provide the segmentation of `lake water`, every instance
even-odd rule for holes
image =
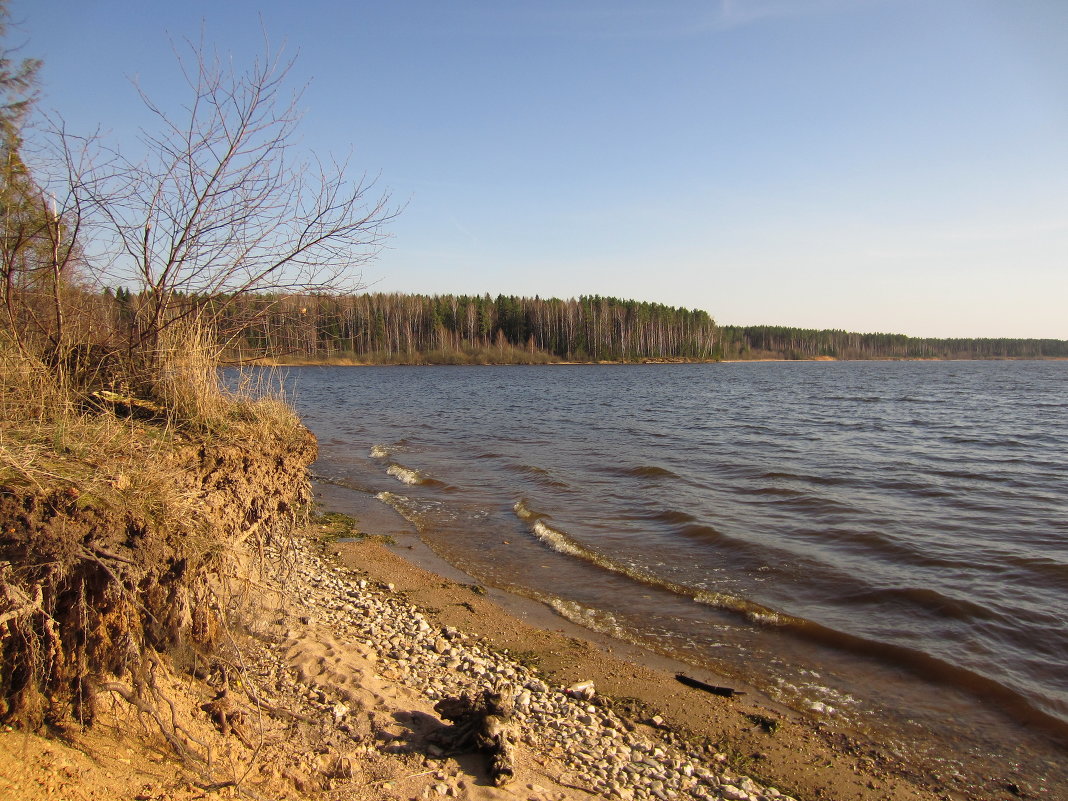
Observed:
[[[1004,774],[1045,778],[1050,787],[1067,787],[1063,739],[1068,729],[1068,363],[1064,362],[839,362],[600,366],[383,368],[312,367],[287,369],[287,389],[321,446],[314,472],[355,492],[371,493],[406,517],[435,551],[479,580],[543,601],[574,622],[756,685],[779,701],[840,726],[863,729],[953,770],[985,762]]]

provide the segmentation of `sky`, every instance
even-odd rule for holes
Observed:
[[[152,123],[135,86],[166,108],[178,108],[189,99],[174,52],[201,38],[241,66],[262,53],[265,40],[296,58],[289,79],[303,93],[298,145],[315,153],[349,158],[351,171],[375,178],[403,211],[390,226],[387,246],[361,277],[371,291],[573,297],[598,294],[704,309],[722,324],[768,324],[943,336],[1068,338],[1068,3],[1064,0],[449,0],[209,0],[9,0],[13,24],[7,44],[43,61],[41,108],[61,115],[69,130],[103,133],[122,147]]]

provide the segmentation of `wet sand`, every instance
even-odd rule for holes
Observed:
[[[476,587],[470,578],[432,553],[404,520],[372,498],[325,485],[317,485],[317,495],[326,508],[355,516],[363,533],[393,540],[388,545],[374,539],[330,545],[343,566],[371,580],[391,583],[436,625],[455,627],[526,664],[536,666],[545,681],[557,687],[592,680],[599,695],[607,697],[613,708],[639,722],[665,727],[726,756],[734,769],[801,799],[950,799],[954,800],[1016,798],[1009,781],[997,777],[959,776],[946,782],[910,763],[900,744],[871,742],[858,733],[839,728],[833,720],[819,720],[776,704],[757,690],[591,632],[564,620],[543,605],[490,588]],[[728,699],[682,685],[674,678],[679,671],[712,685],[729,686],[741,693]]]

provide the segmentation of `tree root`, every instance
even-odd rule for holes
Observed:
[[[503,786],[514,778],[515,756],[518,740],[517,732],[511,722],[514,705],[515,689],[506,685],[498,691],[484,690],[472,698],[466,694],[441,700],[434,707],[441,717],[454,723],[434,736],[435,744],[452,753],[462,753],[473,750],[482,751],[490,756],[489,775],[495,786]]]

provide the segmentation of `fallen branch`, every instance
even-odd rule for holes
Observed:
[[[732,688],[712,685],[690,677],[680,673],[675,676],[677,681],[687,686],[715,695],[728,698],[746,694],[742,691],[739,691]]]

